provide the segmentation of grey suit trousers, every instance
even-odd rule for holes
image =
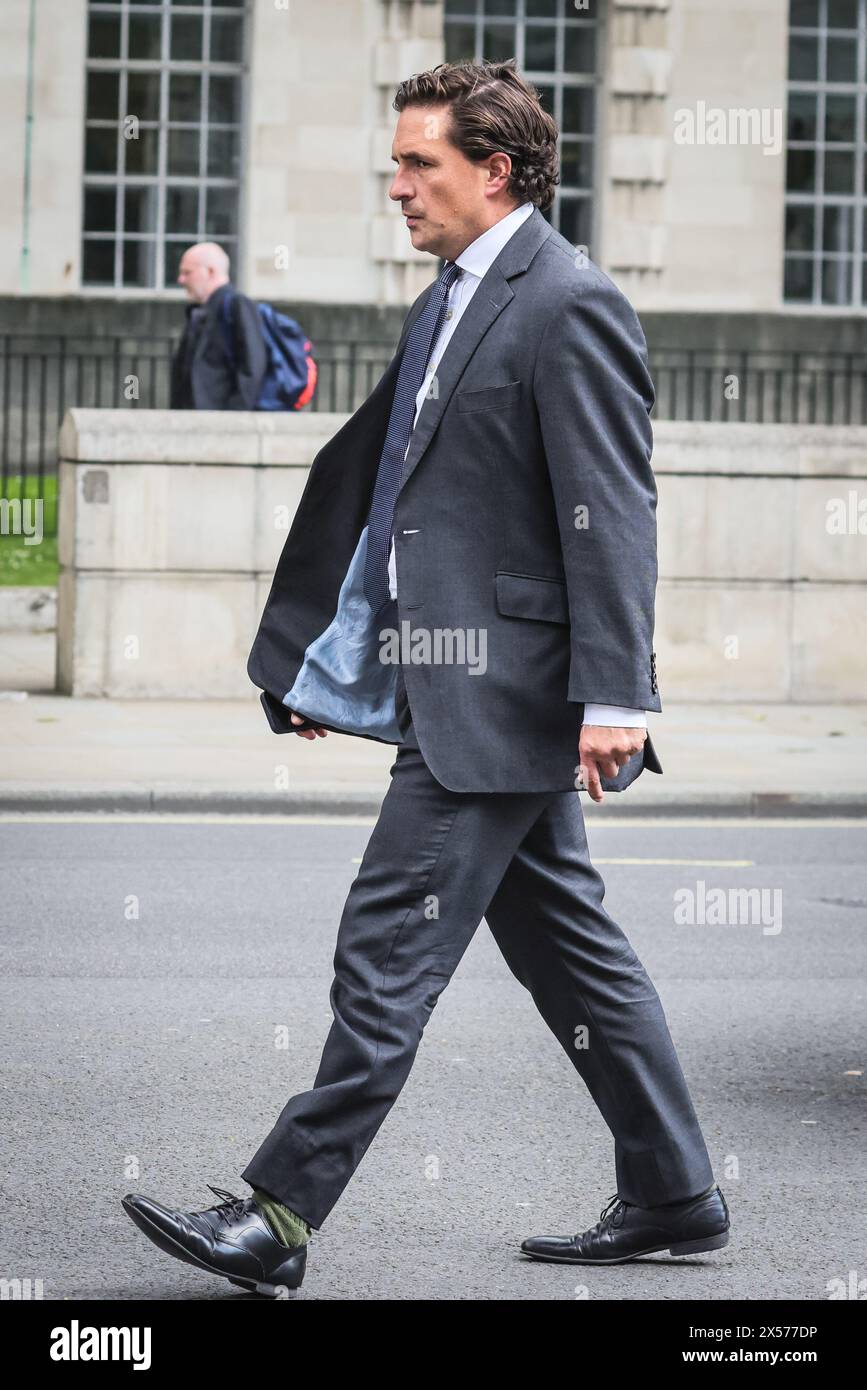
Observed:
[[[243,1180],[270,1193],[318,1229],[336,1204],[409,1076],[428,1018],[484,916],[512,973],[531,993],[537,1008],[584,1081],[614,1138],[617,1191],[625,1201],[644,1207],[687,1199],[713,1182],[711,1163],[657,992],[625,935],[602,907],[604,884],[589,860],[582,810],[576,792],[460,793],[445,789],[428,770],[416,740],[401,672],[397,689],[400,730],[404,738],[390,772],[391,783],[342,914],[337,937],[330,1000],[333,1017],[312,1089],[293,1095],[242,1174]]]

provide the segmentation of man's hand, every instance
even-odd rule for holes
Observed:
[[[602,802],[604,795],[600,780],[601,775],[613,778],[630,758],[642,748],[647,736],[646,728],[619,727],[596,725],[582,725],[579,742],[580,777],[590,796],[595,802]]]
[[[295,730],[297,736],[310,740],[315,739],[317,736],[326,737],[328,732],[324,728],[316,727],[318,728],[300,730],[299,728]],[[300,724],[304,722],[304,717],[293,712],[291,715],[291,723]]]

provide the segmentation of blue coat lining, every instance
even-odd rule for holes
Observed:
[[[373,615],[363,589],[367,534],[365,525],[340,590],[337,611],[329,627],[315,639],[305,651],[304,660],[292,687],[283,698],[283,704],[312,720],[351,733],[376,736],[387,741],[403,742],[397,719],[395,698],[398,664],[381,662],[379,632],[384,627],[398,628],[398,605],[393,599],[377,618]]]

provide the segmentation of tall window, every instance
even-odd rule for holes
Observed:
[[[790,0],[785,256],[785,299],[798,302],[860,306],[867,302],[867,276],[864,272],[867,169],[865,162],[865,97],[867,82],[867,0]]]
[[[237,249],[245,5],[241,0],[119,0],[115,4],[93,1],[89,3],[82,284],[157,290],[175,285],[180,256],[188,245],[201,240],[217,240],[232,257]]]
[[[592,225],[594,166],[594,136],[597,126],[596,105],[599,65],[599,41],[598,2],[582,10],[571,0],[445,0],[445,48],[447,61],[455,62],[465,59],[499,61],[514,57],[522,75],[540,91],[543,106],[553,115],[560,131],[560,183],[553,208],[545,215],[572,244],[592,246]]]

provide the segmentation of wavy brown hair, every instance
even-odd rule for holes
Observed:
[[[544,212],[552,205],[559,180],[558,133],[553,117],[542,108],[538,92],[518,74],[515,58],[502,62],[473,62],[445,63],[403,81],[398,88],[392,106],[400,113],[406,106],[448,104],[451,114],[446,136],[469,160],[478,161],[498,152],[508,153],[513,163],[507,188],[520,204],[530,200]]]

